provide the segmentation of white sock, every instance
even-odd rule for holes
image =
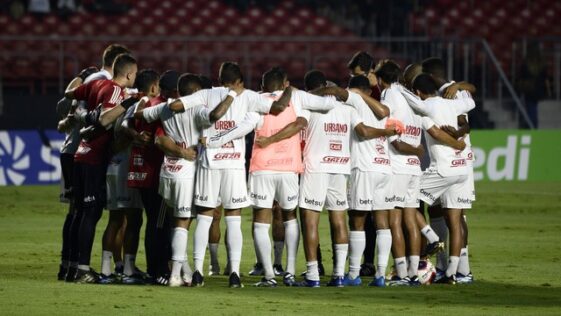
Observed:
[[[360,264],[361,260],[366,244],[366,237],[364,231],[350,231],[349,238],[349,276],[352,280],[359,276],[360,270]]]
[[[466,247],[461,249],[459,262],[457,272],[465,276],[469,274],[470,272],[469,258],[468,247],[466,246]]]
[[[375,277],[381,277],[385,276],[385,273],[387,266],[391,250],[392,240],[391,229],[382,229],[376,231],[376,265],[377,267]]]
[[[300,233],[297,219],[294,219],[284,222],[285,230],[285,241],[287,248],[287,257],[286,272],[291,273],[289,274],[295,275],[295,270],[296,264],[297,254],[299,243]]]
[[[236,272],[239,276],[239,269],[242,255],[243,237],[241,229],[241,216],[226,216],[225,220],[227,228],[226,234],[226,238],[228,246],[228,255],[230,267],[230,273]]]
[[[282,265],[282,257],[284,246],[284,241],[274,241],[274,264],[277,265]]]
[[[195,271],[199,271],[203,276],[203,267],[205,254],[209,238],[209,231],[213,220],[213,216],[197,215],[197,224],[196,229],[194,235],[194,242],[193,255],[194,265]]]
[[[318,266],[318,261],[308,261],[306,264],[307,269],[305,278],[309,280],[318,281],[320,280]]]
[[[79,270],[88,271],[90,270],[90,266],[88,265],[78,265],[78,268]]]
[[[448,238],[448,228],[445,221],[444,217],[440,217],[431,219],[431,226],[436,234],[439,236],[439,240],[446,243]],[[440,251],[436,256],[437,260],[436,264],[436,268],[442,271],[445,271],[447,266],[447,251]]]
[[[109,251],[103,250],[102,253],[101,272],[103,275],[108,276],[112,273],[111,268],[112,259],[113,255],[111,251]]]
[[[396,270],[397,276],[402,279],[408,276],[407,265],[406,258],[404,257],[394,258],[394,262]]]
[[[446,272],[446,276],[449,277],[456,274],[458,269],[459,259],[460,261],[459,257],[455,256],[450,256],[449,259],[448,266]]]
[[[188,237],[188,233],[187,229],[180,227],[176,227],[172,233],[172,241],[171,245],[172,251],[172,258],[173,262],[171,274],[173,276],[180,276],[181,269],[183,264],[186,260],[186,252]]]
[[[128,276],[130,276],[134,274],[135,266],[135,262],[136,256],[132,254],[125,254],[124,259],[125,264],[124,265],[124,274]]]
[[[409,259],[408,272],[408,276],[411,278],[418,275],[418,268],[420,260],[420,256],[409,256],[408,259]]]
[[[335,265],[333,269],[333,276],[339,277],[343,277],[344,275],[345,264],[346,262],[348,252],[349,244],[336,244],[334,245],[335,257]]]
[[[265,277],[267,279],[271,279],[275,276],[273,271],[271,259],[271,243],[269,235],[269,230],[270,224],[260,223],[254,222],[254,244],[258,260],[263,265]]]
[[[432,243],[440,241],[438,236],[431,227],[430,225],[427,225],[421,229],[421,232],[425,237],[429,243]]]
[[[192,276],[193,272],[189,264],[189,262],[187,257],[186,255],[186,259],[183,263],[181,267],[181,272],[183,273],[183,277],[189,284],[192,280]]]
[[[208,245],[210,256],[210,261],[212,266],[216,266],[219,264],[218,259],[218,250],[219,244],[217,243],[209,243]]]

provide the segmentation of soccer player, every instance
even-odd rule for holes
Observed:
[[[108,150],[111,140],[112,130],[107,130],[93,140],[82,140],[75,155],[74,185],[76,190],[75,195],[75,204],[80,217],[78,245],[78,249],[71,249],[72,252],[77,251],[79,255],[78,270],[76,277],[77,282],[88,283],[96,283],[99,277],[89,266],[96,225],[100,217],[104,204],[103,195],[105,176],[109,155]],[[120,104],[124,97],[124,89],[133,85],[136,77],[137,67],[136,60],[128,54],[121,54],[114,60],[113,71],[114,76],[112,80],[98,80],[82,85],[75,89],[66,92],[65,96],[70,99],[87,100],[89,112],[93,110],[101,104],[101,112],[97,123],[107,128],[112,123],[126,110]],[[108,110],[115,107],[119,108],[107,116]]]
[[[452,99],[472,98],[472,94],[476,91],[475,87],[471,84],[466,82],[456,82],[446,80],[444,63],[442,59],[433,57],[425,60],[422,62],[423,72],[430,74],[433,78],[439,87],[439,94],[445,98]],[[466,147],[464,151],[468,169],[468,182],[472,197],[472,202],[475,201],[475,190],[473,172],[473,152],[471,148],[471,143],[469,133],[470,129],[469,126],[467,113],[462,113],[458,118],[459,129],[457,131],[453,130],[449,133],[456,138],[463,137]],[[468,242],[468,228],[466,220],[466,214],[462,210],[462,223],[464,239],[464,245],[461,250],[460,261],[458,268],[458,273],[457,277],[458,283],[469,283],[473,282],[473,277],[471,273],[469,265]]]
[[[254,233],[254,242],[259,262],[263,263],[264,277],[256,286],[273,287],[277,285],[271,259],[271,244],[269,236],[269,230],[272,219],[272,208],[274,200],[278,201],[279,205],[283,210],[283,217],[285,228],[285,242],[287,246],[287,259],[286,272],[283,278],[283,283],[288,286],[298,285],[294,276],[297,250],[299,241],[299,230],[295,212],[298,200],[298,173],[303,171],[299,132],[305,127],[306,121],[301,114],[304,104],[308,109],[321,110],[328,110],[337,105],[335,100],[319,97],[297,90],[292,92],[289,105],[279,116],[267,115],[263,116],[255,112],[248,112],[245,120],[235,127],[207,139],[207,147],[212,148],[219,147],[232,140],[243,136],[255,129],[256,136],[251,159],[249,183],[250,200],[254,207],[253,217]],[[290,89],[286,74],[282,69],[276,67],[263,74],[262,86],[266,96],[272,99],[282,99]],[[296,128],[285,129],[289,124],[296,121]]]
[[[421,172],[420,165],[420,159],[424,154],[424,149],[421,143],[421,118],[413,113],[406,100],[401,94],[398,81],[401,76],[401,68],[392,60],[379,63],[374,72],[382,89],[381,102],[392,109],[391,119],[399,121],[403,126],[403,130],[400,136],[393,136],[389,138],[389,153],[393,173],[392,182],[393,197],[396,208],[390,211],[390,224],[392,235],[392,251],[397,274],[389,281],[388,285],[420,285],[417,279],[417,272],[419,264],[421,247],[420,232],[416,218],[419,205],[418,198]],[[403,232],[402,223],[407,230],[407,243],[409,251],[408,264],[405,257],[406,253],[406,244]]]
[[[77,122],[74,124],[69,124],[67,117],[71,107],[71,103],[63,97],[57,104],[56,110],[60,117],[57,128],[60,132],[64,132],[66,135],[64,143],[60,150],[60,160],[62,175],[60,201],[69,204],[67,214],[63,226],[62,239],[61,262],[59,267],[59,271],[57,275],[58,280],[65,280],[70,264],[69,256],[70,248],[70,228],[72,220],[75,215],[74,206],[72,199],[72,172],[74,160],[74,155],[77,149],[79,142],[79,128]],[[88,76],[98,71],[97,67],[89,67],[82,70],[77,77],[72,80],[67,87],[67,90],[75,88],[82,84]]]
[[[249,205],[245,180],[245,143],[244,138],[237,138],[219,148],[207,148],[203,150],[201,162],[198,166],[194,202],[198,207],[197,216],[197,225],[194,236],[194,247],[193,256],[195,268],[192,285],[197,286],[203,285],[203,264],[209,236],[209,230],[212,223],[215,210],[222,204],[225,212],[226,234],[230,270],[229,287],[241,287],[239,272],[243,240],[241,229],[241,210]],[[234,99],[225,112],[219,111],[217,115],[209,115],[208,121],[211,125],[203,130],[203,137],[207,137],[228,129],[236,127],[244,119],[247,112],[254,112],[264,114],[269,114],[273,101],[253,91],[244,88],[243,77],[240,67],[234,62],[224,62],[221,66],[219,72],[219,79],[224,88],[208,90],[210,94],[206,105],[209,110],[214,110],[225,94],[229,90]],[[288,104],[289,93],[281,102]]]
[[[391,175],[392,171],[389,158],[387,136],[393,136],[389,134],[368,140],[362,139],[354,132],[351,141],[351,170],[349,200],[350,233],[349,244],[349,272],[344,281],[345,285],[355,286],[362,284],[359,276],[360,264],[360,259],[365,247],[365,237],[364,228],[366,217],[373,214],[376,228],[376,251],[377,257],[375,279],[368,285],[377,286],[385,286],[385,272],[391,249],[392,238],[389,226],[389,210],[394,208],[390,197]],[[384,130],[386,119],[377,118],[362,98],[352,98],[346,102],[352,105],[368,126]],[[365,95],[370,95],[371,91],[368,79],[363,76],[355,76],[349,82],[349,88],[359,91]]]
[[[85,122],[80,122],[74,119],[72,103],[71,99],[63,98],[57,106],[57,111],[60,113],[70,114],[67,117],[59,122],[59,129],[64,129],[70,131],[69,136],[65,139],[66,149],[72,148],[65,157],[65,166],[62,170],[66,169],[66,173],[70,177],[68,183],[73,183],[74,179],[73,174],[73,168],[74,155],[80,142],[80,127]],[[81,84],[103,79],[110,80],[113,78],[113,64],[116,57],[121,54],[129,52],[127,48],[118,44],[110,44],[104,51],[102,57],[102,69],[83,77],[85,78],[75,78],[66,90],[74,89]],[[63,248],[67,249],[69,265],[65,280],[69,282],[73,282],[76,275],[78,263],[78,252],[69,250],[78,248],[78,240],[79,228],[82,214],[74,211],[69,223],[64,222],[67,229],[67,238],[63,238]],[[87,107],[86,102],[82,101],[77,104],[78,109]],[[123,263],[120,254],[116,261]],[[70,157],[72,157],[72,166],[68,166],[70,163]],[[74,200],[73,197],[70,199],[72,204]],[[64,247],[65,242],[67,246]]]
[[[327,286],[344,287],[344,271],[348,248],[348,233],[345,218],[345,212],[348,208],[347,195],[347,180],[351,170],[351,160],[350,145],[351,133],[356,133],[361,139],[366,140],[395,133],[394,129],[377,129],[365,125],[355,109],[350,106],[340,105],[326,113],[314,112],[303,110],[303,114],[308,122],[305,133],[304,164],[304,173],[301,180],[299,204],[303,230],[307,270],[303,286],[312,287],[320,287],[317,252],[319,244],[318,230],[319,216],[324,207],[329,211],[329,217],[331,228],[335,260],[332,277]],[[324,74],[317,70],[312,70],[305,75],[304,81],[307,91],[327,87],[327,81]],[[361,97],[354,92],[338,89],[339,98],[343,101]]]
[[[469,194],[468,171],[466,160],[461,150],[456,151],[452,148],[442,145],[429,131],[434,126],[451,126],[457,129],[457,116],[468,112],[475,107],[473,99],[447,100],[438,96],[437,84],[430,75],[420,74],[414,79],[413,86],[415,92],[424,102],[417,105],[417,111],[427,116],[423,118],[423,127],[428,131],[427,142],[431,155],[431,166],[426,170],[421,179],[420,199],[431,206],[439,198],[445,213],[447,225],[450,232],[450,256],[445,275],[439,282],[444,283],[454,284],[458,267],[460,254],[463,242],[462,233],[461,215],[462,209],[471,208],[471,195]]]

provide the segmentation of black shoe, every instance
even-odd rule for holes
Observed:
[[[85,283],[94,284],[99,283],[100,277],[94,270],[90,268],[90,270],[86,271],[78,269],[75,282],[78,283]]]
[[[434,283],[439,284],[444,284],[455,285],[456,283],[456,277],[457,276],[453,275],[449,277],[445,275]]]
[[[240,278],[237,273],[234,272],[230,274],[229,279],[229,287],[232,288],[243,288],[243,284],[241,282]]]
[[[249,273],[249,275],[254,276],[264,275],[264,271],[262,263],[256,262],[253,268]]]
[[[444,243],[439,241],[428,244],[425,248],[423,254],[425,256],[432,256],[444,250]]]
[[[76,280],[76,276],[78,271],[77,267],[69,267],[67,273],[65,277],[65,282],[73,282]]]
[[[275,275],[276,276],[280,276],[284,275],[285,272],[282,266],[283,265],[278,264],[274,264],[276,265],[273,265],[273,271]]]
[[[359,274],[361,276],[374,276],[375,274],[375,269],[372,263],[365,263],[361,265],[361,266]]]
[[[200,272],[198,270],[194,272],[192,278],[192,286],[197,287],[205,286],[204,285],[204,279]]]
[[[59,267],[59,271],[57,275],[57,279],[60,281],[64,281],[68,272],[68,268],[63,266],[64,265],[60,265]]]

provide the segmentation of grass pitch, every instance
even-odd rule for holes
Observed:
[[[471,267],[477,282],[471,285],[457,286],[434,285],[417,288],[318,288],[253,288],[251,284],[258,281],[257,277],[241,277],[246,287],[242,289],[228,289],[226,276],[206,277],[204,288],[171,288],[151,286],[93,285],[66,284],[55,280],[58,267],[62,224],[65,216],[65,206],[57,202],[58,186],[24,187],[0,187],[0,315],[74,314],[132,314],[136,315],[175,314],[305,314],[422,314],[460,314],[561,315],[561,183],[477,183],[478,199],[469,215]],[[241,272],[245,274],[250,270],[255,258],[251,236],[250,211],[244,211],[243,227],[244,243]],[[92,258],[92,266],[99,271],[101,249],[100,240],[108,218],[105,213],[99,223]],[[323,215],[320,234],[327,273],[331,271],[327,218]],[[300,247],[298,269],[302,272],[305,268],[303,251]],[[141,245],[138,256],[138,265],[144,269],[144,253]],[[220,259],[225,267],[225,248],[221,246]],[[188,249],[192,253],[192,233]]]

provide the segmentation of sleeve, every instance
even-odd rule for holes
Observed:
[[[463,99],[459,99],[451,100],[455,103],[455,107],[457,111],[457,115],[461,115],[467,113],[473,109],[475,108],[475,103],[473,99],[471,98],[461,98]]]
[[[359,116],[357,111],[353,107],[349,107],[350,113],[351,128],[353,129],[358,125],[365,122],[364,121],[361,116]]]
[[[92,83],[90,82],[91,83],[83,84],[78,87],[73,91],[74,97],[76,100],[83,101],[87,101],[88,96],[91,88]]]
[[[334,108],[337,104],[336,98],[330,97],[322,97],[318,96],[305,92],[301,90],[297,90],[292,92],[292,96],[291,101],[295,104],[299,104],[302,109],[313,111],[321,111],[325,112],[330,110]]]
[[[184,111],[192,107],[198,106],[200,105],[204,105],[206,106],[208,102],[208,96],[210,89],[205,89],[196,92],[190,95],[181,97],[179,99],[182,103],[184,107]]]
[[[349,95],[345,103],[346,104],[354,108],[355,110],[359,108],[359,104],[362,102],[364,103],[364,101],[360,95],[354,92],[350,91],[348,91],[348,95]],[[358,114],[358,110],[356,113]]]
[[[414,111],[423,116],[424,116],[428,115],[428,111],[424,103],[424,101],[407,89],[402,86],[399,86],[399,90],[406,100],[408,104]]]
[[[124,120],[127,120],[133,118],[139,103],[138,101],[134,106],[129,107],[125,113],[124,118]]]
[[[150,123],[159,119],[162,112],[167,105],[167,103],[160,103],[158,105],[146,108],[142,111],[143,118],[149,123]]]
[[[109,109],[114,107],[118,105],[122,101],[124,92],[122,88],[116,85],[106,86],[100,92],[101,96],[99,100],[102,106],[102,109]]]
[[[248,134],[257,127],[258,124],[261,119],[261,115],[255,112],[248,112],[245,116],[244,120],[234,127],[230,129],[217,134],[208,138],[207,141],[207,147],[212,148],[217,148],[233,140],[244,136]]]
[[[424,117],[422,117],[422,128],[425,130],[427,130],[431,128],[436,125],[432,119],[426,116]]]
[[[247,91],[244,93],[249,93],[248,96],[249,100],[248,101],[249,105],[248,106],[248,111],[251,112],[255,112],[265,114],[269,113],[274,100],[263,95],[257,93],[253,91]]]
[[[311,112],[309,110],[305,110],[303,108],[300,112],[300,113],[299,117],[303,117],[304,118],[309,122],[310,120]]]

